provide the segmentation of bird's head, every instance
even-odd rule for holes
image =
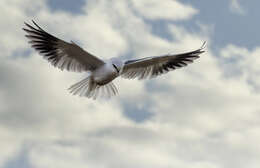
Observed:
[[[113,66],[118,73],[120,72],[123,66],[123,62],[117,58],[112,58],[111,61],[112,66]]]

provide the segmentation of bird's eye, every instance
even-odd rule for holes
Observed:
[[[114,68],[115,68],[118,73],[119,73],[119,71],[116,65],[114,64],[112,64]]]

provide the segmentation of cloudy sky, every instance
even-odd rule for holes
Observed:
[[[216,1],[188,0],[80,0],[76,1],[62,0],[0,0],[0,29],[1,33],[0,46],[0,168],[7,168],[110,168],[210,168],[258,168],[260,164],[260,60],[259,12],[260,0],[220,0]],[[82,79],[86,75],[62,71],[51,66],[30,48],[22,30],[24,20],[29,23],[32,18],[45,29],[66,41],[73,40],[92,53],[105,59],[118,56],[128,59],[164,54],[171,52],[183,52],[196,49],[206,40],[207,44],[207,52],[198,60],[187,67],[147,81],[116,79],[115,83],[119,90],[119,95],[109,100],[105,99],[92,100],[70,95],[67,90],[69,86]]]

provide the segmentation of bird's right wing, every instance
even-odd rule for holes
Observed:
[[[193,51],[180,54],[169,54],[160,56],[148,57],[140,59],[134,60],[129,60],[125,62],[123,67],[120,73],[123,78],[133,79],[134,78],[142,79],[151,78],[155,77],[168,72],[182,67],[187,66],[187,64],[192,63],[195,59],[199,58],[199,55],[206,51],[202,50],[204,49],[206,42],[204,42],[202,46],[198,49]]]
[[[32,20],[33,24],[37,27],[34,27],[26,23],[24,24],[28,27],[22,29],[27,32],[27,33],[26,37],[30,39],[29,43],[31,43],[32,47],[36,50],[54,66],[60,68],[61,70],[65,69],[69,71],[81,72],[84,71],[92,71],[101,66],[105,63],[100,59],[91,54],[84,50],[73,42],[69,43],[62,40],[46,32],[33,21]]]

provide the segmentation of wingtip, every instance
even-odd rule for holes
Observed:
[[[35,21],[33,19],[31,20],[33,24],[37,25]]]
[[[205,49],[207,43],[208,42],[204,41],[200,49]]]
[[[30,25],[26,22],[24,20],[24,24],[26,28],[30,27]]]
[[[37,30],[37,29],[25,21],[24,20],[24,24],[25,26],[21,29],[23,30],[27,32],[27,33],[31,31],[32,30]]]
[[[24,24],[27,28],[31,28],[29,29],[33,28],[33,26],[27,22],[25,21],[24,20]],[[34,21],[33,23],[35,23]]]
[[[25,21],[24,20],[24,25],[29,26],[27,25],[31,25]],[[34,25],[37,25],[35,21],[33,20],[31,20]]]
[[[32,19],[33,20],[31,20],[34,25],[39,28],[39,27],[36,22]]]
[[[27,32],[28,30],[26,28],[22,28],[23,31]]]
[[[26,32],[28,31],[27,27],[28,29],[29,25],[28,23],[24,21],[24,27],[21,29]]]
[[[31,20],[34,25],[40,30],[45,32],[33,19]]]

